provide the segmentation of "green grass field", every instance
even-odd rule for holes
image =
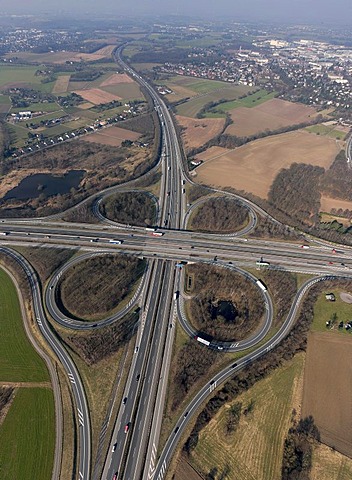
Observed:
[[[55,422],[53,393],[51,389],[41,388],[21,388],[16,392],[14,400],[0,428],[0,476],[2,480],[12,480],[22,478],[41,480],[50,480],[52,472],[55,442]]]
[[[277,480],[281,478],[281,466],[284,440],[289,427],[295,389],[304,364],[304,355],[296,355],[293,360],[277,370],[265,379],[260,381],[249,390],[236,398],[235,402],[242,401],[242,408],[246,408],[250,402],[254,400],[254,410],[246,416],[242,414],[237,431],[229,435],[226,434],[226,417],[229,406],[222,408],[212,421],[201,431],[198,444],[191,457],[191,462],[197,469],[206,475],[213,467],[217,468],[219,477],[226,469],[229,473],[223,478],[230,479],[253,480]]]
[[[20,83],[41,84],[42,76],[35,76],[35,72],[38,70],[39,66],[26,66],[2,65],[0,71],[0,88],[9,83],[15,83],[22,82]]]
[[[24,107],[11,108],[10,114],[11,113],[17,113],[17,112],[26,110],[34,112],[40,112],[38,111],[47,112],[51,112],[56,111],[61,109],[61,107],[56,103],[34,103],[27,106],[29,107],[23,108]]]
[[[315,125],[310,127],[307,127],[306,130],[312,133],[314,133],[318,135],[327,136],[332,138],[339,139],[343,140],[345,138],[346,134],[346,133],[340,130],[336,129],[335,130],[335,126],[331,126],[320,124],[319,125]]]
[[[195,118],[198,112],[208,103],[212,101],[218,101],[224,99],[228,99],[232,102],[238,102],[235,99],[249,91],[249,87],[243,86],[237,86],[229,85],[223,82],[220,82],[223,87],[217,90],[213,90],[209,93],[195,97],[177,107],[177,113],[180,115]],[[222,109],[223,105],[227,105],[229,103],[225,103],[217,107],[218,112],[215,113],[209,112],[209,118],[223,118],[226,112]],[[169,99],[171,102],[171,95]]]
[[[49,375],[46,367],[43,361],[35,351],[25,334],[18,297],[13,283],[9,276],[0,268],[0,336],[1,340],[0,345],[0,381],[25,382],[36,382],[49,381]]]
[[[343,328],[338,330],[338,323],[341,321],[346,322],[352,320],[352,305],[342,301],[340,298],[340,294],[343,290],[335,288],[319,295],[319,296],[314,308],[314,319],[311,328],[312,331],[324,331],[331,332],[331,334],[339,334],[352,335],[351,330],[347,331]],[[337,315],[337,321],[333,329],[326,329],[326,321],[329,321],[335,312]],[[332,302],[325,299],[325,293],[334,293],[336,301]]]
[[[222,112],[226,112],[235,108],[241,107],[245,107],[249,108],[257,106],[275,97],[276,93],[275,92],[269,93],[264,90],[259,90],[259,91],[242,99],[234,100],[220,105],[216,108]]]

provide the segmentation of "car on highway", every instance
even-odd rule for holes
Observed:
[[[136,381],[139,381],[140,377],[140,375],[139,373],[136,377]]]
[[[115,452],[117,445],[117,443],[115,443],[112,448],[112,452]]]
[[[136,346],[135,349],[135,351],[133,352],[137,353],[139,348],[139,346]]]
[[[185,412],[184,417],[185,418],[188,416],[189,412],[187,412],[189,411]]]
[[[178,431],[179,429],[179,427],[178,425],[174,431],[175,435]]]
[[[118,474],[118,472],[116,472],[113,477],[112,480],[117,480]]]
[[[238,364],[236,363],[234,363],[231,368],[233,368],[237,367]]]
[[[125,425],[124,429],[124,433],[127,434],[129,430],[130,426],[130,422],[129,422]]]
[[[127,402],[128,397],[124,397],[123,401],[123,405],[125,405]]]

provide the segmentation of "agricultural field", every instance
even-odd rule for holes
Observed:
[[[54,432],[55,428],[54,401],[52,390],[47,388],[21,388],[16,391],[13,402],[0,428],[0,472],[2,480],[10,480],[23,477],[24,473],[26,477],[38,480],[49,480],[51,476],[54,456],[55,438]]]
[[[18,67],[13,65],[0,70],[0,90],[4,91],[10,86],[28,87],[40,93],[36,102],[28,103],[26,107],[11,107],[11,101],[7,95],[0,95],[0,112],[12,114],[25,110],[36,113],[45,112],[40,115],[34,115],[29,119],[8,123],[9,128],[13,134],[12,146],[16,149],[20,149],[30,144],[29,137],[41,134],[43,140],[52,139],[56,141],[59,136],[90,125],[98,119],[103,120],[121,114],[126,108],[123,103],[135,100],[143,101],[144,99],[138,84],[126,74],[121,74],[111,71],[115,64],[108,64],[105,71],[102,65],[97,63],[97,68],[104,73],[91,81],[72,81],[71,75],[66,72],[55,72],[56,80],[48,83],[41,83],[43,77],[35,74],[39,66]],[[115,101],[119,101],[121,106],[108,105],[103,108],[96,108],[102,104],[108,104]],[[82,97],[80,100],[71,96],[74,92]],[[52,95],[48,99],[42,96],[48,93]],[[66,105],[63,99],[58,97],[68,97]],[[57,123],[46,124],[50,119]],[[34,144],[38,140],[34,139]]]
[[[86,136],[84,137],[83,141],[98,143],[103,145],[120,146],[123,140],[127,140],[136,141],[140,136],[138,133],[117,127],[113,126],[108,128],[107,128]]]
[[[311,107],[274,98],[261,103],[252,107],[248,106],[241,106],[228,110],[234,123],[228,126],[225,133],[241,137],[253,135],[257,133],[289,126],[305,122],[309,122],[313,120],[317,114],[315,110]],[[221,105],[217,108],[222,109],[224,105]],[[238,102],[243,102],[248,99],[244,99]]]
[[[20,477],[24,470],[31,479],[50,480],[54,456],[55,428],[54,400],[50,382],[50,378],[45,364],[31,344],[25,333],[17,292],[10,277],[0,268],[0,334],[1,338],[0,347],[0,383],[14,388],[13,397],[10,402],[5,408],[3,417],[0,426],[0,474],[2,479],[10,480]]]
[[[214,102],[226,99],[232,100],[241,96],[249,91],[249,87],[228,85],[222,82],[217,82],[223,85],[216,90],[214,90],[209,93],[199,94],[184,103],[179,105],[176,110],[178,115],[195,118],[203,107],[210,102]],[[225,112],[219,110],[215,113],[208,112],[205,116],[219,118],[225,118]]]
[[[197,174],[197,181],[209,185],[221,187],[231,187],[253,193],[259,197],[266,198],[273,180],[282,168],[288,167],[293,163],[303,163],[320,166],[327,168],[331,165],[339,151],[339,147],[333,139],[310,134],[304,131],[296,131],[257,140],[233,150],[217,147],[212,147],[204,152],[199,154],[196,158],[205,162],[195,170]]]
[[[121,100],[121,97],[119,97],[110,93],[104,91],[98,88],[88,88],[90,89],[80,90],[76,90],[73,92],[82,97],[90,103],[97,105],[111,102],[115,100]]]
[[[336,199],[329,197],[323,195],[321,198],[321,211],[323,212],[327,212],[329,213],[333,208],[337,210],[340,209],[344,210],[349,209],[347,210],[352,210],[352,202],[346,200]]]
[[[209,119],[211,118],[199,119],[194,119],[187,117],[180,116],[176,116],[177,121],[182,128],[183,129],[182,134],[183,143],[185,147],[186,151],[204,145],[208,141],[223,131],[224,119],[219,118]]]
[[[71,51],[63,51],[42,53],[24,52],[16,52],[16,57],[24,60],[28,62],[43,63],[60,64],[71,61],[75,62],[84,61],[91,62],[103,59],[104,58],[110,58],[112,52],[117,45],[108,45],[98,50],[93,53],[87,53]],[[10,59],[14,54],[8,54],[4,57]]]
[[[235,401],[221,409],[218,413],[200,433],[198,445],[192,453],[190,459],[190,463],[205,476],[215,467],[220,477],[221,473],[228,472],[223,478],[247,480],[279,480],[281,476],[281,468],[284,440],[290,426],[291,414],[293,407],[299,412],[302,387],[301,373],[304,363],[304,355],[300,354],[295,356],[293,360],[274,371],[271,375],[255,384],[251,389],[238,396]],[[237,429],[232,433],[227,433],[227,418],[230,407],[236,402],[242,402],[242,411],[252,403],[253,407],[251,412],[246,415],[242,413]]]
[[[54,94],[58,94],[67,92],[70,80],[70,75],[60,75],[57,79],[54,85],[52,92]]]
[[[0,71],[0,91],[6,90],[8,88],[12,86],[16,87],[25,86],[33,86],[33,88],[41,88],[41,81],[42,77],[34,75],[38,68],[35,64],[34,66],[3,66],[2,64]]]
[[[337,127],[333,124],[334,125],[324,124],[320,124],[309,127],[307,127],[306,130],[312,133],[314,133],[318,135],[327,136],[333,138],[337,140],[343,140],[345,137],[347,132]]]
[[[239,107],[243,107],[252,108],[260,105],[274,98],[276,94],[275,92],[268,93],[266,90],[259,90],[251,94],[249,92],[247,96],[241,99],[238,99],[224,103],[215,108],[220,111],[225,112],[231,111]]]
[[[312,415],[319,430],[323,442],[350,457],[352,456],[352,432],[350,427],[352,419],[352,410],[348,407],[352,392],[351,376],[352,348],[352,339],[344,335],[334,335],[329,332],[314,332],[309,335],[304,381],[304,389],[302,407],[303,416]]]
[[[49,382],[49,375],[47,369],[43,361],[32,346],[25,333],[18,296],[12,281],[8,276],[1,268],[0,271],[0,333],[1,340],[0,345],[0,382]]]

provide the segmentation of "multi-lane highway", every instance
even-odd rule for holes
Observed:
[[[214,389],[250,361],[254,361],[278,344],[290,329],[303,296],[313,283],[334,276],[349,276],[352,271],[352,248],[340,247],[310,238],[302,238],[302,244],[270,240],[259,240],[248,238],[248,233],[254,228],[258,216],[268,216],[261,208],[237,195],[233,195],[249,209],[250,217],[249,225],[235,235],[204,234],[187,231],[187,213],[200,203],[187,209],[187,185],[193,183],[184,168],[180,143],[170,111],[151,86],[122,59],[121,48],[116,51],[116,60],[148,93],[159,118],[161,134],[161,158],[162,176],[158,209],[159,237],[139,227],[119,225],[102,217],[99,206],[104,196],[118,190],[123,191],[134,189],[133,182],[105,190],[85,201],[93,201],[93,211],[102,223],[95,225],[61,222],[57,216],[44,219],[24,220],[3,220],[0,224],[2,246],[0,250],[21,264],[30,282],[35,315],[40,330],[66,371],[75,398],[78,436],[77,454],[79,459],[78,480],[90,480],[91,456],[90,417],[84,390],[79,374],[68,353],[51,330],[44,313],[42,294],[36,274],[30,264],[19,254],[9,247],[17,245],[61,247],[81,250],[84,254],[71,260],[49,280],[43,295],[46,309],[52,318],[61,325],[76,329],[100,328],[117,320],[138,304],[140,308],[140,318],[133,357],[128,377],[124,386],[123,399],[114,422],[113,433],[106,452],[106,458],[102,473],[102,480],[115,478],[131,480],[163,478],[176,446],[193,414]],[[161,425],[174,337],[174,322],[177,317],[190,337],[196,333],[188,322],[184,312],[182,294],[175,303],[174,293],[182,290],[183,272],[175,263],[196,261],[232,269],[254,282],[260,277],[260,268],[273,268],[319,275],[318,278],[305,283],[298,292],[285,323],[269,341],[219,373],[197,393],[179,419],[158,460],[157,455]],[[64,315],[57,306],[55,293],[61,275],[75,263],[95,255],[107,253],[127,253],[148,259],[148,266],[136,292],[129,304],[114,316],[93,324],[80,322]],[[273,316],[272,302],[267,292],[262,291],[266,316],[256,334],[236,344],[212,342],[209,348],[216,348],[223,353],[255,347],[269,332]],[[257,277],[240,269],[258,267]]]

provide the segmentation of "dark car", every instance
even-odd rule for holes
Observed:
[[[140,374],[139,373],[136,377],[137,382],[140,378]]]
[[[125,397],[123,400],[123,404],[125,405],[127,403],[127,399],[129,398]]]

